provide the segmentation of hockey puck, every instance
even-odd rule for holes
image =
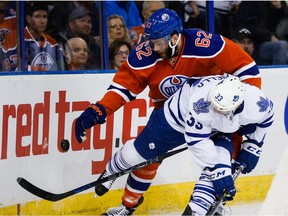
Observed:
[[[68,151],[70,147],[70,144],[68,140],[67,139],[63,139],[60,144],[61,149],[64,151]]]

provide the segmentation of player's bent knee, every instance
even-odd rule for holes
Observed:
[[[123,147],[121,151],[122,151],[123,158],[128,164],[132,165],[132,166],[142,162],[146,161],[138,152],[135,148],[134,143],[135,139],[133,139],[128,141],[127,141]]]

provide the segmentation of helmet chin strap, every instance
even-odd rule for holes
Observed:
[[[177,41],[176,41],[175,45],[172,45],[172,40],[170,39],[169,43],[168,43],[170,48],[171,48],[172,51],[171,56],[171,57],[174,56],[176,50],[176,46],[177,46],[181,38],[181,33],[179,33]]]

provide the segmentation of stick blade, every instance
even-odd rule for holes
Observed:
[[[18,184],[23,188],[34,195],[46,200],[54,202],[59,200],[59,197],[55,194],[49,192],[39,188],[28,181],[25,178],[19,177],[17,179]]]

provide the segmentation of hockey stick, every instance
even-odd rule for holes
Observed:
[[[216,212],[218,208],[221,204],[221,203],[226,201],[226,191],[224,191],[220,197],[216,200],[214,202],[211,206],[209,210],[206,214],[206,216],[214,216],[214,215]],[[243,165],[239,166],[239,169],[238,167],[233,175],[233,180],[235,181],[238,177],[244,168],[244,167]]]
[[[156,158],[148,160],[131,167],[126,169],[119,172],[103,178],[98,178],[97,180],[79,187],[63,193],[57,194],[52,193],[44,190],[34,185],[25,179],[21,177],[18,177],[17,180],[18,184],[31,193],[43,199],[54,202],[57,201],[61,200],[70,196],[74,195],[91,188],[95,186],[114,179],[144,167],[150,164],[160,162],[164,160],[164,159],[174,155],[186,150],[188,148],[186,147],[172,151],[168,152],[165,154],[161,156],[157,156]]]

